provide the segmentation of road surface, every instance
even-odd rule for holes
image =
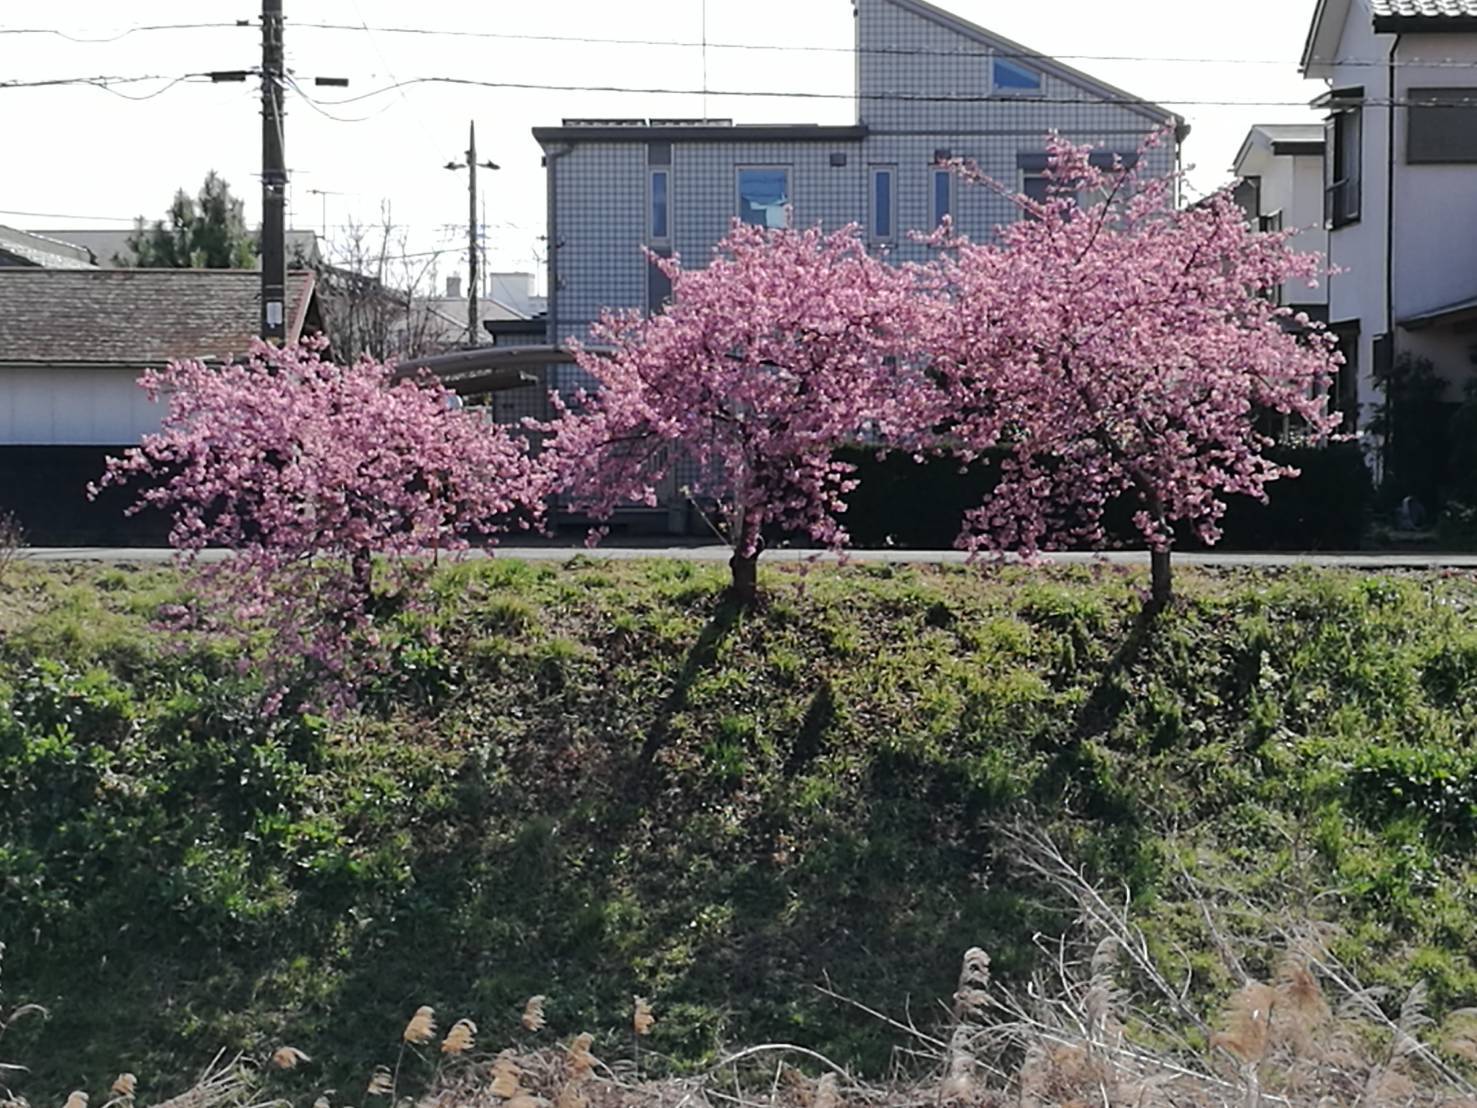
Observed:
[[[1305,566],[1372,570],[1477,570],[1477,553],[1408,552],[1294,553],[1177,552],[1174,559],[1177,566],[1217,568],[1264,568]],[[721,545],[629,545],[588,548],[579,545],[542,545],[506,545],[497,547],[494,556],[536,562],[564,562],[581,555],[598,560],[671,559],[698,562],[726,562],[731,552]],[[95,562],[124,565],[150,565],[170,562],[173,552],[163,548],[43,547],[24,550],[22,559],[34,562]],[[844,556],[849,563],[872,564],[953,565],[966,563],[969,555],[956,550],[852,550]],[[1054,553],[1041,555],[1047,564],[1072,565],[1106,564],[1148,567],[1148,553],[1141,551],[1114,551],[1097,553]],[[761,562],[768,564],[814,561],[834,564],[837,555],[822,551],[777,548],[764,551]],[[225,551],[207,551],[205,557],[212,560],[224,557]]]

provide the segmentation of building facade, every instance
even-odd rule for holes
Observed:
[[[666,280],[642,255],[643,246],[665,256],[675,251],[690,262],[706,258],[735,218],[772,227],[861,224],[871,247],[899,260],[924,259],[930,248],[911,240],[909,232],[931,230],[948,213],[957,228],[979,239],[1020,214],[1007,195],[961,182],[939,161],[963,157],[1009,188],[1044,193],[1045,141],[1049,131],[1102,148],[1102,158],[1133,157],[1147,134],[1168,129],[1171,138],[1149,154],[1156,173],[1175,169],[1185,124],[1176,115],[921,0],[854,0],[857,119],[851,126],[754,126],[714,120],[566,120],[562,126],[535,128],[547,172],[549,249],[547,335],[552,344],[583,337],[604,308],[657,309],[669,293]],[[844,18],[841,0],[830,0]]]
[[[1324,224],[1323,129],[1319,124],[1263,124],[1252,127],[1238,152],[1232,171],[1238,180],[1236,196],[1253,227],[1261,231],[1296,231],[1290,245],[1297,252],[1327,258],[1328,234]],[[1288,282],[1276,291],[1279,302],[1322,322],[1327,322],[1328,282],[1322,280]]]
[[[1477,75],[1477,0],[1319,0],[1302,58],[1303,74],[1326,81],[1330,88],[1315,104],[1325,109],[1324,192],[1330,263],[1329,318],[1349,362],[1344,378],[1364,427],[1381,399],[1376,376],[1404,357],[1428,359],[1457,399],[1472,374],[1472,354],[1477,336]]]

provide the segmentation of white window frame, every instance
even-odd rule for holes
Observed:
[[[944,213],[938,212],[937,195],[937,175],[941,173],[948,175],[948,214],[954,217],[957,199],[956,174],[950,169],[935,164],[930,166],[927,182],[931,225],[934,229],[940,225]],[[954,221],[957,225],[957,216]]]
[[[868,217],[867,236],[870,242],[885,243],[895,242],[897,238],[898,193],[897,186],[898,176],[896,163],[868,165]],[[889,175],[888,220],[888,233],[884,235],[877,234],[877,176],[883,172]]]
[[[651,165],[647,170],[647,218],[644,223],[647,227],[647,242],[656,247],[669,247],[672,243],[672,165]],[[666,177],[666,235],[656,235],[656,177],[659,173]]]
[[[990,58],[990,87],[992,96],[1012,98],[1040,98],[1045,96],[1045,74],[1037,67],[1020,60],[995,55]],[[1034,74],[1038,79],[1038,86],[1034,89],[1021,89],[1001,86],[996,78],[996,67],[1000,62]]]
[[[785,175],[785,192],[789,200],[784,226],[787,230],[795,225],[795,197],[792,187],[794,180],[793,166],[788,164],[764,163],[740,164],[734,167],[733,184],[733,214],[742,221],[743,204],[741,186],[742,173],[750,171],[778,171]]]

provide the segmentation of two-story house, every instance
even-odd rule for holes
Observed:
[[[1177,115],[922,0],[854,0],[857,121],[845,126],[736,124],[727,120],[571,120],[532,132],[544,151],[548,194],[548,339],[555,344],[582,335],[604,307],[657,309],[668,293],[664,277],[641,256],[643,245],[663,255],[676,251],[691,261],[704,259],[735,218],[768,226],[863,225],[869,243],[898,259],[922,259],[929,249],[909,239],[910,231],[932,229],[948,213],[958,228],[977,238],[1019,215],[1010,200],[989,189],[962,184],[940,160],[970,158],[996,180],[1028,192],[1044,191],[1045,137],[1050,130],[1102,148],[1101,157],[1134,156],[1146,134],[1167,128],[1175,137],[1151,153],[1155,172],[1173,170],[1186,125]]]
[[[1160,175],[1176,168],[1187,126],[1178,115],[922,0],[853,0],[857,120],[847,125],[745,125],[726,120],[565,120],[560,127],[535,127],[547,174],[548,243],[547,339],[554,345],[585,336],[604,308],[657,310],[670,293],[669,281],[643,257],[642,247],[699,264],[736,219],[769,227],[860,224],[870,247],[896,260],[924,260],[931,248],[910,238],[911,231],[931,231],[948,214],[956,228],[979,240],[1021,215],[1011,199],[992,189],[965,184],[943,162],[965,158],[1006,187],[1044,197],[1048,132],[1099,148],[1095,159],[1134,161],[1147,134],[1168,131],[1168,140],[1151,150],[1144,170]],[[511,393],[505,402],[515,414],[538,414],[546,394],[541,386]],[[583,376],[575,366],[548,366],[541,384],[567,390]],[[681,529],[681,512],[674,510],[663,526]],[[663,498],[672,507],[679,502],[674,485]],[[829,0],[844,19],[841,0]]]
[[[1324,172],[1329,264],[1338,271],[1329,282],[1329,318],[1349,362],[1340,384],[1345,411],[1356,405],[1363,425],[1380,399],[1374,375],[1404,355],[1428,359],[1442,376],[1458,386],[1471,374],[1471,353],[1477,340],[1477,0],[1319,0],[1302,57],[1303,75],[1327,81],[1329,90],[1314,103],[1326,109]]]
[[[1232,171],[1239,182],[1235,195],[1252,225],[1262,231],[1297,231],[1290,244],[1296,252],[1316,254],[1321,260],[1327,256],[1328,236],[1324,225],[1323,128],[1315,124],[1260,124],[1251,128],[1236,156]],[[1327,322],[1328,285],[1324,280],[1286,282],[1277,292],[1279,302],[1320,321]]]

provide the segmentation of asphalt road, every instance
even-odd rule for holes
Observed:
[[[1406,569],[1433,570],[1445,569],[1477,570],[1477,554],[1429,552],[1288,553],[1186,552],[1175,554],[1175,565],[1217,568],[1261,568],[1307,566],[1377,570]],[[543,545],[507,545],[496,548],[495,556],[537,562],[563,562],[580,555],[600,560],[670,559],[701,562],[726,562],[731,551],[720,545],[629,545],[588,548],[579,545]],[[149,565],[170,562],[173,552],[163,548],[44,547],[27,549],[21,557],[33,562],[95,562],[124,565]],[[956,550],[853,550],[844,557],[850,563],[937,565],[966,563],[968,555]],[[1086,565],[1095,563],[1148,567],[1147,551],[1113,551],[1098,553],[1055,553],[1041,555],[1047,564]],[[781,548],[764,551],[762,561],[769,564],[814,561],[833,563],[839,559],[830,552]],[[206,558],[224,558],[225,551],[206,551]]]

